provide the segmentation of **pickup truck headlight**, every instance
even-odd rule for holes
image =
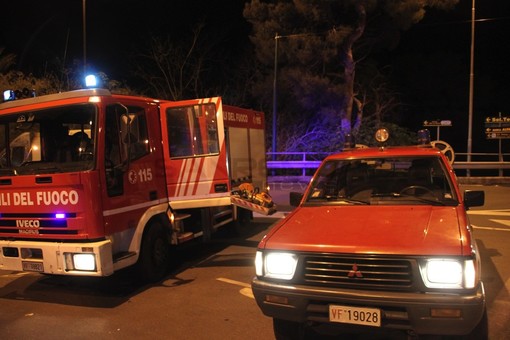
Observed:
[[[475,287],[477,279],[477,275],[474,261],[472,260],[440,259],[431,259],[423,263],[420,268],[422,278],[426,287],[431,288],[462,289],[470,289]]]
[[[261,276],[269,278],[289,280],[293,279],[297,264],[297,256],[291,253],[277,252],[272,252],[264,253],[260,251],[257,251],[255,260],[256,274],[257,276]]]

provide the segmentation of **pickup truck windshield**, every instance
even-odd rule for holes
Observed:
[[[402,157],[380,158],[337,160],[326,161],[319,170],[318,175],[312,183],[305,203],[316,204],[410,204],[457,205],[458,200],[453,190],[445,169],[439,157]]]
[[[91,104],[75,104],[34,111],[20,112],[9,115],[0,116],[0,175],[4,176],[9,175],[52,173],[89,170],[94,166],[96,126],[96,107]]]

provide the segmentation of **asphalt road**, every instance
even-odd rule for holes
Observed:
[[[178,260],[163,281],[152,285],[140,285],[130,270],[124,271],[103,279],[46,276],[34,273],[19,273],[0,271],[0,339],[208,339],[273,339],[272,321],[261,313],[251,295],[250,282],[254,274],[253,259],[257,243],[269,229],[279,214],[270,218],[256,217],[253,223],[246,225],[238,236],[225,232],[219,232],[209,244],[193,243],[178,251]],[[487,293],[491,339],[510,339],[510,295],[510,200],[510,187],[492,186],[486,188],[486,205],[469,212],[483,260],[483,277]],[[272,195],[282,211],[288,208],[288,192],[302,187],[288,187],[273,191]],[[368,335],[362,339],[373,339],[378,338]]]

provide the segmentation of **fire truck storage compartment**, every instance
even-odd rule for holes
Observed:
[[[265,153],[265,140],[264,129],[265,125],[263,112],[223,105],[224,120],[225,124],[229,161],[229,169],[232,187],[234,187],[244,182],[249,182],[262,191],[267,187],[267,177]]]

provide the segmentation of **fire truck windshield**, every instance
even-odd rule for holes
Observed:
[[[96,112],[96,107],[92,104],[74,104],[33,111],[19,112],[9,115],[0,116],[0,175],[16,174],[20,175],[80,171],[92,169],[95,160]]]

